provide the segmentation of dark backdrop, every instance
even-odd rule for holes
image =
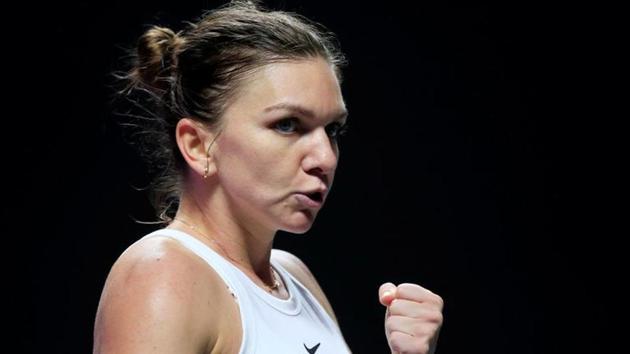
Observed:
[[[333,192],[312,230],[305,235],[279,234],[275,246],[295,253],[308,264],[332,302],[350,347],[357,353],[388,353],[383,328],[384,309],[376,298],[379,285],[386,281],[419,283],[444,297],[446,306],[438,353],[613,353],[616,283],[624,282],[623,251],[615,242],[623,229],[611,229],[612,220],[625,214],[612,207],[617,198],[616,175],[607,168],[627,162],[611,158],[618,147],[606,101],[622,97],[610,89],[614,49],[624,43],[611,41],[612,31],[601,26],[614,25],[614,10],[548,2],[476,2],[462,6],[443,2],[391,2],[370,4],[358,1],[269,1],[269,7],[298,11],[335,31],[350,61],[342,88],[350,111],[350,132],[341,142],[342,154]],[[120,128],[113,122],[109,73],[121,67],[122,48],[130,46],[149,23],[180,27],[181,21],[194,18],[217,2],[110,1],[106,2],[69,1],[62,4],[23,2],[20,10],[5,11],[6,36],[18,41],[6,47],[5,76],[16,79],[6,107],[9,178],[2,214],[9,220],[7,240],[18,240],[18,247],[6,249],[22,260],[7,268],[17,279],[19,307],[18,346],[27,352],[84,353],[91,351],[93,322],[99,295],[109,268],[122,250],[153,227],[134,223],[133,218],[150,220],[153,215],[146,195],[133,189],[148,182],[141,161],[121,137]]]

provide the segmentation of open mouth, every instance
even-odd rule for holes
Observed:
[[[322,202],[323,201],[323,197],[322,193],[318,192],[313,192],[315,193],[310,193],[306,194],[309,198],[313,200],[318,202]]]

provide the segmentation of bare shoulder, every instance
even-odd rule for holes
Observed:
[[[296,256],[289,252],[278,249],[272,249],[271,258],[277,261],[305,286],[316,298],[327,312],[328,312],[335,322],[338,322],[332,307],[324,292],[315,277],[305,263]]]
[[[165,237],[155,237],[138,241],[127,249],[114,264],[107,278],[98,307],[94,332],[94,353],[196,353],[209,352],[214,345],[221,315],[217,309],[221,308],[222,296],[220,290],[222,282],[217,274],[201,259],[197,257],[176,241]]]

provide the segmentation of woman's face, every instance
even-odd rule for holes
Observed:
[[[224,112],[222,132],[215,144],[212,155],[216,165],[218,182],[228,208],[239,221],[272,230],[282,230],[294,233],[304,233],[310,228],[332,185],[339,154],[336,138],[336,134],[345,122],[346,110],[338,81],[331,66],[324,59],[313,59],[268,64],[249,78],[242,86],[237,95]]]

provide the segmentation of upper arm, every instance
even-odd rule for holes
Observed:
[[[127,252],[116,262],[109,275],[102,293],[96,318],[94,333],[94,353],[195,353],[206,352],[208,347],[213,345],[213,327],[216,321],[209,320],[211,316],[201,316],[200,314],[214,313],[211,305],[212,301],[208,301],[207,282],[201,281],[195,261],[182,252],[167,246],[162,245],[150,250],[134,250]]]

